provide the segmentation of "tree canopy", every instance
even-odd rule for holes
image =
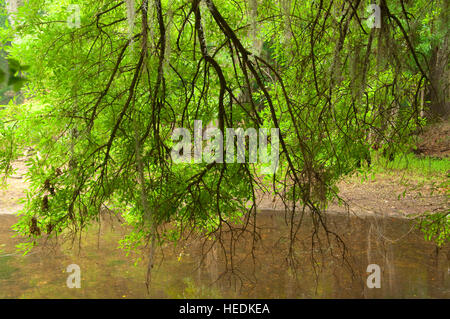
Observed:
[[[43,235],[56,236],[66,231],[78,232],[97,220],[102,210],[117,211],[134,229],[122,243],[127,249],[150,243],[150,256],[158,243],[176,239],[192,230],[221,238],[222,233],[253,231],[257,200],[264,192],[281,200],[292,218],[290,238],[294,240],[304,214],[310,215],[317,227],[327,231],[324,210],[328,201],[338,196],[335,182],[370,159],[370,152],[375,149],[388,155],[410,149],[414,133],[424,122],[423,113],[441,93],[430,66],[435,48],[443,48],[448,41],[447,19],[448,3],[444,0],[393,1],[381,0],[374,6],[371,1],[323,0],[306,1],[230,0],[130,0],[124,1],[82,0],[62,1],[28,0],[14,13],[15,25],[2,28],[0,35],[10,58],[30,67],[25,73],[28,80],[23,90],[27,100],[21,105],[11,104],[0,112],[0,169],[9,174],[11,161],[18,157],[24,146],[32,146],[37,153],[28,160],[30,187],[26,205],[16,228],[32,240]],[[217,124],[217,128],[276,128],[280,130],[280,158],[278,171],[264,176],[259,163],[174,163],[171,158],[172,131],[180,126],[193,131],[195,120]]]

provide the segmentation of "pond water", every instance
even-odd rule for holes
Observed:
[[[199,239],[192,239],[177,245],[167,244],[158,251],[157,262],[152,273],[152,285],[148,294],[145,283],[146,264],[136,252],[128,255],[118,248],[118,241],[127,233],[126,228],[108,222],[93,228],[82,236],[81,241],[73,244],[48,242],[36,247],[27,257],[16,253],[15,246],[20,240],[10,228],[18,219],[12,215],[0,215],[0,298],[450,298],[449,246],[438,249],[431,243],[424,241],[421,233],[406,219],[384,217],[380,218],[327,214],[327,224],[329,229],[339,234],[344,241],[347,253],[345,260],[334,239],[329,247],[322,235],[322,244],[311,247],[311,221],[306,220],[298,232],[298,239],[291,245],[297,262],[288,267],[289,229],[283,212],[259,212],[258,216],[259,238],[252,253],[253,236],[242,235],[234,247],[235,252],[231,268],[230,254],[226,259],[221,245],[211,246],[210,242]],[[81,269],[81,289],[69,289],[66,284],[67,276],[66,269],[69,264],[78,264]],[[381,288],[368,289],[366,282],[368,275],[366,271],[369,264],[378,264],[381,270]],[[311,260],[313,255],[316,262],[314,268]],[[225,240],[225,247],[230,242]]]

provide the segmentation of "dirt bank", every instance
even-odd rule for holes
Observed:
[[[419,136],[419,140],[417,148],[414,152],[419,155],[441,158],[450,158],[450,120],[445,122],[438,123],[428,126]]]
[[[359,174],[345,179],[338,184],[340,197],[349,205],[350,212],[360,215],[375,214],[402,217],[434,211],[446,211],[450,210],[448,190],[431,179],[420,179],[411,176],[406,172],[395,172],[387,174],[378,174],[364,181]],[[27,169],[22,159],[14,164],[15,172],[7,181],[8,189],[0,189],[0,214],[14,214],[22,208],[20,199],[25,197],[25,191],[28,185],[24,175]],[[265,197],[258,201],[260,210],[284,210],[283,205],[280,201]],[[336,213],[348,213],[347,207],[338,205],[337,200],[330,204],[328,211]]]
[[[23,205],[20,200],[26,196],[25,191],[28,187],[28,183],[25,177],[26,170],[26,166],[23,159],[19,159],[21,160],[16,161],[13,166],[15,171],[11,178],[6,179],[6,189],[4,184],[2,185],[3,180],[0,180],[0,214],[14,214],[21,209],[22,209]]]
[[[348,206],[339,204],[337,200],[333,201],[328,207],[328,211],[334,213],[352,213],[360,216],[373,215],[399,217],[410,217],[428,212],[446,211],[450,210],[448,190],[438,183],[433,184],[433,180],[417,179],[413,178],[405,173],[397,172],[399,173],[377,174],[371,178],[363,181],[361,176],[356,174],[352,177],[346,178],[338,184],[339,191],[339,195]],[[266,210],[283,210],[283,205],[279,200],[274,201],[266,197],[259,201],[259,208]]]

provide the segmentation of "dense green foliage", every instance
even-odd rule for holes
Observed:
[[[446,0],[416,1],[380,1],[381,28],[369,28],[367,21],[372,12],[366,10],[371,1],[339,1],[173,0],[136,1],[133,10],[127,10],[128,1],[81,0],[65,1],[28,0],[19,10],[14,27],[1,30],[2,41],[13,41],[8,53],[22,64],[31,66],[27,72],[26,103],[0,111],[0,169],[8,172],[10,161],[18,156],[25,146],[33,146],[37,153],[27,161],[31,186],[18,230],[32,239],[47,234],[55,236],[67,230],[79,231],[98,218],[105,205],[121,214],[134,230],[124,242],[125,247],[134,247],[151,242],[176,239],[190,229],[219,236],[245,214],[247,227],[255,213],[256,197],[263,192],[279,197],[293,216],[311,213],[315,226],[327,228],[322,210],[336,194],[335,182],[368,160],[372,148],[392,155],[410,149],[413,133],[424,121],[420,114],[425,104],[419,92],[429,84],[428,63],[432,46],[443,42],[447,33],[441,22]],[[193,128],[194,120],[217,121],[219,128],[231,127],[280,128],[280,168],[276,173],[262,178],[258,164],[174,164],[170,157],[172,130],[177,127]],[[79,29],[67,23],[74,11],[67,10],[70,4],[79,4],[81,16]],[[295,238],[297,222],[293,217],[291,239]],[[168,221],[177,227],[163,230]]]
[[[16,60],[7,57],[5,50],[8,43],[6,43],[2,46],[0,46],[0,105],[6,104],[12,98],[5,98],[5,93],[12,90],[16,92],[20,90],[24,84],[26,80],[24,76],[23,77],[23,72],[27,70],[28,66],[19,65],[21,64]],[[4,28],[8,26],[8,22],[6,9],[2,1],[0,4],[0,28]]]
[[[5,61],[3,50],[0,50],[0,105],[1,103],[2,102],[4,93],[7,89],[5,81],[6,81],[6,71],[5,73],[6,67],[6,59]],[[0,1],[0,28],[4,28],[6,25],[7,15],[4,7],[4,3]]]

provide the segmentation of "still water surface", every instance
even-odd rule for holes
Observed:
[[[181,243],[176,247],[172,244],[165,245],[158,253],[158,262],[153,271],[152,286],[148,294],[145,283],[146,266],[136,253],[128,255],[118,248],[117,242],[127,233],[124,227],[112,227],[110,223],[103,223],[101,227],[95,227],[82,237],[80,250],[79,245],[47,243],[34,249],[30,255],[24,256],[17,254],[14,246],[21,241],[10,228],[18,218],[12,215],[0,215],[0,298],[450,298],[450,252],[448,246],[439,250],[431,243],[424,241],[421,233],[414,229],[410,221],[397,218],[352,217],[332,214],[327,216],[329,228],[341,235],[345,242],[348,253],[345,263],[334,249],[335,258],[330,257],[330,250],[325,247],[322,251],[316,246],[313,251],[317,261],[316,268],[311,265],[311,230],[307,221],[301,228],[293,249],[297,257],[295,267],[289,269],[287,261],[289,227],[285,223],[284,214],[279,212],[261,212],[258,217],[261,237],[251,258],[252,237],[243,236],[237,243],[233,260],[234,272],[224,272],[226,263],[222,249],[218,246],[205,252],[204,241],[199,239]],[[77,263],[81,268],[81,289],[69,289],[66,285],[66,266]],[[367,275],[366,270],[369,264],[378,264],[382,269],[380,289],[369,289],[366,284]]]

